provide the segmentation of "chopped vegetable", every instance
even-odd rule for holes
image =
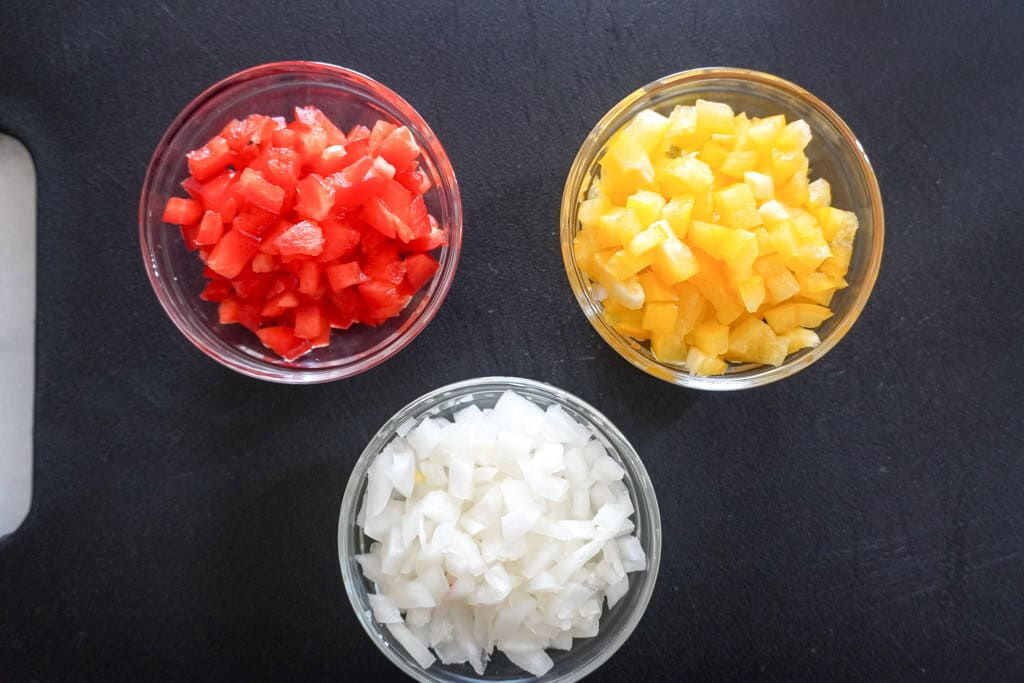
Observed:
[[[830,186],[823,177],[809,183],[809,163],[804,151],[812,138],[810,127],[802,119],[787,123],[783,115],[752,119],[722,103],[698,100],[694,106],[677,106],[667,117],[652,110],[641,111],[612,138],[600,169],[577,213],[581,228],[575,240],[575,254],[580,267],[592,280],[591,294],[602,303],[607,320],[622,334],[649,342],[652,353],[661,361],[684,364],[696,375],[724,374],[730,361],[780,365],[788,354],[820,343],[813,329],[832,316],[829,306],[835,293],[845,287],[858,221],[854,213],[832,207]]]
[[[431,418],[404,424],[371,463],[357,523],[372,541],[369,552],[356,558],[375,591],[368,596],[374,616],[425,669],[437,658],[446,664],[467,663],[481,676],[496,647],[523,670],[540,677],[554,666],[546,648],[571,649],[573,639],[596,636],[604,603],[611,610],[629,591],[628,573],[646,570],[647,559],[630,518],[634,512],[623,468],[589,427],[579,423],[557,405],[543,409],[518,393],[507,391],[492,408],[465,407],[451,419]]]
[[[169,197],[163,213],[164,222],[179,224],[187,249],[197,252],[204,263],[207,282],[200,298],[217,304],[221,324],[241,324],[255,332],[265,347],[289,361],[330,342],[331,328],[347,329],[354,324],[378,325],[400,314],[415,294],[432,280],[440,264],[428,253],[447,244],[447,235],[428,212],[422,196],[432,185],[419,166],[420,147],[409,128],[381,120],[370,129],[356,125],[347,135],[314,106],[296,107],[293,122],[256,114],[229,123],[204,146],[186,154],[190,175],[182,184],[191,198]]]

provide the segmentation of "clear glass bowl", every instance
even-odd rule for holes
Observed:
[[[671,383],[703,390],[734,390],[764,385],[792,375],[824,356],[848,332],[861,313],[875,283],[881,261],[884,233],[883,207],[877,180],[864,150],[848,126],[828,106],[801,87],[766,73],[734,68],[706,68],[682,72],[661,78],[628,95],[602,118],[584,141],[569,172],[561,204],[561,247],[566,271],[573,291],[586,317],[605,341],[630,363],[651,375]],[[825,177],[831,185],[833,206],[855,212],[860,222],[848,275],[849,287],[836,293],[831,305],[834,315],[816,330],[822,340],[819,346],[790,354],[779,367],[751,364],[731,364],[725,375],[705,377],[692,375],[682,365],[658,361],[646,344],[620,334],[604,318],[601,304],[590,296],[587,277],[576,264],[573,241],[580,228],[577,213],[612,136],[638,112],[648,108],[667,114],[677,105],[693,105],[698,98],[728,103],[734,111],[760,117],[784,113],[788,120],[803,118],[809,125],[814,136],[806,151],[810,162],[812,178]]]
[[[439,388],[417,399],[402,409],[383,425],[363,451],[352,472],[343,497],[338,528],[338,552],[346,591],[359,621],[377,647],[406,674],[423,683],[490,681],[524,682],[528,681],[563,682],[577,681],[598,668],[626,641],[645,612],[657,578],[661,552],[661,521],[654,487],[636,451],[614,425],[593,407],[561,389],[531,380],[508,377],[488,377],[468,380]],[[397,428],[410,419],[418,421],[426,417],[451,417],[458,409],[474,403],[482,408],[492,408],[503,392],[511,389],[543,408],[556,403],[576,420],[591,427],[626,472],[624,479],[635,507],[635,532],[647,555],[648,567],[644,572],[630,573],[630,590],[613,608],[602,615],[598,636],[575,640],[571,651],[548,650],[555,667],[542,677],[536,678],[511,664],[497,649],[483,676],[478,676],[467,664],[447,666],[437,661],[428,669],[422,669],[374,618],[366,595],[374,586],[364,576],[354,556],[368,551],[371,542],[354,522],[366,489],[368,469],[375,455],[395,436]]]
[[[358,374],[387,360],[414,339],[434,317],[451,286],[460,253],[462,230],[462,209],[458,185],[446,152],[423,118],[399,95],[365,75],[333,65],[309,62],[281,62],[257,66],[228,77],[200,94],[178,115],[159,142],[147,170],[139,207],[140,242],[147,274],[161,304],[178,329],[203,352],[233,370],[260,379],[284,383],[303,384],[331,381]],[[185,196],[180,184],[188,175],[185,153],[202,145],[232,119],[255,113],[293,118],[293,106],[313,104],[345,130],[357,124],[371,126],[379,118],[409,127],[422,149],[421,166],[434,185],[424,197],[428,210],[448,232],[449,244],[435,253],[441,265],[434,279],[415,295],[401,315],[376,328],[360,325],[333,333],[330,346],[313,351],[291,363],[269,352],[250,331],[239,325],[219,325],[216,305],[198,298],[204,284],[202,262],[186,249],[177,226],[161,222],[165,202],[169,196]]]

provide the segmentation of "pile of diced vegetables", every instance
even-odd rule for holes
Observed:
[[[346,134],[315,106],[296,107],[294,121],[256,114],[231,122],[203,146],[187,154],[190,177],[181,183],[191,198],[172,197],[167,202],[162,220],[180,225],[185,244],[205,263],[204,276],[210,280],[200,296],[218,304],[221,324],[240,323],[254,332],[266,347],[289,361],[330,342],[332,328],[347,329],[354,324],[377,325],[400,314],[415,293],[432,279],[439,266],[430,252],[448,243],[446,235],[426,208],[423,197],[432,184],[419,165],[421,150],[409,129],[380,119],[371,129],[357,124]]]
[[[432,418],[404,425],[371,463],[357,524],[373,542],[367,553],[356,558],[375,590],[368,596],[374,615],[425,669],[437,658],[446,664],[467,662],[481,675],[496,648],[524,670],[540,677],[554,665],[546,649],[570,650],[574,639],[596,636],[604,602],[611,609],[629,591],[628,573],[646,569],[645,551],[634,534],[634,509],[621,467],[589,427],[578,422],[556,404],[544,410],[518,393],[507,391],[492,408],[482,410],[474,404],[457,411],[452,419]]]
[[[814,329],[833,314],[829,307],[834,294],[845,287],[858,221],[854,213],[831,206],[831,185],[823,178],[809,182],[809,163],[805,151],[812,133],[804,120],[788,121],[781,115],[752,119],[734,112],[727,104],[698,100],[695,106],[677,106],[667,117],[651,109],[641,111],[614,136],[578,213],[581,229],[574,242],[577,263],[592,281],[592,296],[602,301],[607,320],[622,334],[649,342],[652,353],[661,361],[683,364],[695,375],[724,374],[730,361],[780,365],[790,353],[820,343]]]

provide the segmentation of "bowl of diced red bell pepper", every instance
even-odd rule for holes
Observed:
[[[461,201],[456,180],[444,149],[422,117],[400,96],[367,76],[337,66],[307,62],[283,62],[255,67],[231,76],[201,93],[173,122],[158,145],[148,169],[140,203],[140,239],[146,269],[160,303],[181,332],[202,351],[224,365],[252,377],[286,383],[317,383],[353,376],[387,360],[414,339],[434,317],[450,287],[459,257],[462,225]]]

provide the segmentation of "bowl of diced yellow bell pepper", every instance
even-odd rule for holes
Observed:
[[[707,390],[732,390],[762,385],[790,376],[820,359],[846,335],[861,314],[877,277],[883,248],[884,220],[879,184],[861,144],[839,116],[807,90],[772,75],[742,69],[712,68],[687,71],[662,78],[628,95],[602,118],[585,140],[570,170],[561,205],[561,246],[569,282],[584,313],[598,333],[626,360],[653,376],[678,385]]]

